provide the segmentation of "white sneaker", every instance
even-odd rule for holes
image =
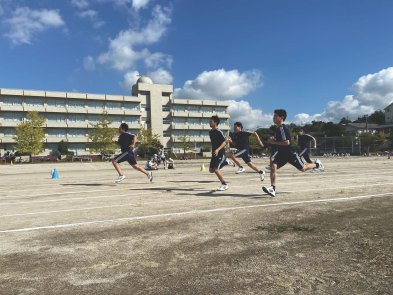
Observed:
[[[244,172],[247,170],[243,167],[240,168],[234,173],[239,174]]]
[[[148,172],[147,178],[148,178],[151,183],[153,180],[153,176],[152,172]]]
[[[263,186],[262,188],[264,192],[268,194],[273,197],[275,197],[275,190],[272,186],[268,187]]]
[[[265,177],[265,173],[263,170],[261,174],[260,172],[259,174],[261,181],[264,181]]]
[[[235,167],[235,163],[228,158],[227,157],[226,161],[228,165]]]
[[[316,173],[320,172],[318,168],[314,168],[310,170],[310,173]]]
[[[124,175],[120,175],[122,176],[119,176],[117,180],[116,179],[115,183],[119,183],[125,179],[126,177]]]
[[[226,184],[221,184],[219,188],[218,187],[217,191],[224,191],[228,189],[230,187]]]
[[[323,170],[324,172],[325,168],[321,161],[318,159],[317,160],[316,158],[315,163],[318,163],[319,167],[317,169],[322,172]]]

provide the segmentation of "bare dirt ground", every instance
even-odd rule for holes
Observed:
[[[219,184],[215,176],[200,170],[200,163],[184,162],[174,170],[158,170],[152,184],[141,174],[123,165],[127,178],[121,184],[114,184],[117,175],[109,163],[85,163],[0,166],[0,294],[393,294],[393,161],[385,158],[348,158],[344,159],[325,159],[326,173],[302,173],[287,165],[279,171],[276,198],[271,198],[262,193],[261,186],[270,184],[268,176],[262,184],[256,173],[235,174],[235,168],[226,167],[222,170],[231,188],[224,192],[214,192]],[[56,166],[61,178],[57,180],[50,179],[50,172]],[[256,163],[261,167],[267,166],[267,160],[258,159]]]

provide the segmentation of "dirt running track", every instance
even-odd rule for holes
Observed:
[[[193,162],[183,163],[174,170],[160,170],[156,172],[154,181],[151,185],[144,176],[124,165],[127,179],[115,186],[116,175],[109,163],[57,164],[61,179],[50,180],[50,171],[54,166],[48,164],[0,166],[0,294],[248,294],[393,294],[393,161],[384,158],[325,159],[326,173],[300,173],[288,165],[279,171],[276,198],[270,198],[262,193],[262,184],[255,173],[234,174],[234,168],[224,167],[223,172],[231,187],[227,192],[213,192],[220,185],[214,175],[200,171],[200,163]],[[257,164],[262,167],[266,166],[267,160],[257,160]],[[263,184],[269,184],[268,176]]]

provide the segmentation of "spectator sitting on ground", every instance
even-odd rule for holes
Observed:
[[[171,158],[170,158],[166,161],[167,163],[167,169],[175,169],[174,162],[175,161]]]
[[[145,170],[156,170],[158,169],[156,161],[155,163],[153,159],[152,160],[148,160],[144,166]]]

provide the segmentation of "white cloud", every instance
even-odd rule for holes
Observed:
[[[147,68],[158,68],[162,66],[166,66],[171,67],[173,61],[171,56],[160,52],[155,52],[157,53],[151,53],[153,54],[148,53],[145,58],[144,61]]]
[[[78,16],[82,18],[85,18],[94,19],[98,16],[98,12],[94,10],[90,9],[89,10],[85,10],[85,11],[78,12]]]
[[[72,5],[73,5],[80,9],[84,9],[88,7],[89,6],[89,2],[86,0],[73,0],[71,1]]]
[[[132,7],[136,10],[138,10],[145,7],[149,4],[150,0],[132,0]]]
[[[34,35],[41,32],[51,28],[55,28],[64,26],[65,24],[57,10],[50,10],[46,9],[38,10],[34,10],[27,7],[19,7],[11,13],[11,17],[4,21],[9,27],[10,31],[4,35],[9,38],[13,44],[30,44]]]
[[[205,71],[200,74],[193,80],[186,81],[183,87],[175,89],[174,96],[180,98],[203,99],[217,99],[229,101],[230,105],[228,108],[231,124],[237,121],[241,121],[246,129],[255,129],[258,127],[268,127],[272,125],[272,115],[263,113],[262,109],[256,109],[251,106],[248,101],[243,100],[237,101],[234,99],[242,98],[258,88],[262,86],[262,76],[261,72],[257,70],[247,71],[242,73],[237,70],[226,71],[225,68],[211,71]]]
[[[95,70],[95,62],[93,57],[92,56],[89,56],[85,57],[83,61],[83,65],[86,70],[91,71]]]
[[[160,84],[172,84],[173,80],[173,78],[171,74],[166,70],[162,68],[160,68],[156,70],[148,73],[148,76],[152,79],[153,83]]]
[[[186,81],[183,87],[175,89],[174,96],[179,97],[188,98],[211,99],[219,99],[224,100],[241,98],[262,85],[261,76],[261,72],[257,70],[250,71],[241,73],[237,70],[226,71],[225,69],[217,69],[219,70],[205,71],[200,74],[193,80]]]
[[[90,10],[81,11],[76,14],[81,18],[86,18],[93,22],[93,27],[97,29],[98,28],[102,27],[105,23],[104,21],[99,20],[98,16],[98,12],[96,10],[88,9]]]
[[[129,71],[127,72],[126,72],[123,78],[123,80],[120,84],[120,85],[124,90],[131,91],[132,87],[136,82],[139,77],[139,75],[138,71]]]
[[[352,120],[366,114],[370,114],[377,110],[383,109],[391,103],[393,102],[393,67],[389,67],[378,72],[360,77],[353,85],[354,94],[345,96],[341,101],[329,101],[326,106],[323,112],[319,114],[310,115],[306,114],[299,114],[295,116],[294,123],[303,124],[309,123],[314,120],[329,121],[338,122],[342,117],[347,117]]]
[[[228,111],[230,115],[230,119],[231,125],[236,121],[242,122],[245,129],[249,129],[254,130],[258,127],[270,127],[273,123],[272,121],[273,115],[264,113],[261,109],[255,109],[250,105],[248,101],[241,100],[239,101],[230,101],[230,104],[228,108]]]
[[[116,69],[122,71],[133,68],[138,60],[145,60],[145,62],[150,63],[149,59],[155,58],[154,53],[150,53],[147,48],[138,49],[139,46],[148,45],[158,42],[166,32],[168,24],[172,21],[170,17],[171,12],[170,10],[156,5],[153,10],[153,18],[149,22],[146,27],[141,30],[130,29],[121,31],[115,39],[110,40],[108,51],[99,55],[98,62],[102,64],[107,64]]]

